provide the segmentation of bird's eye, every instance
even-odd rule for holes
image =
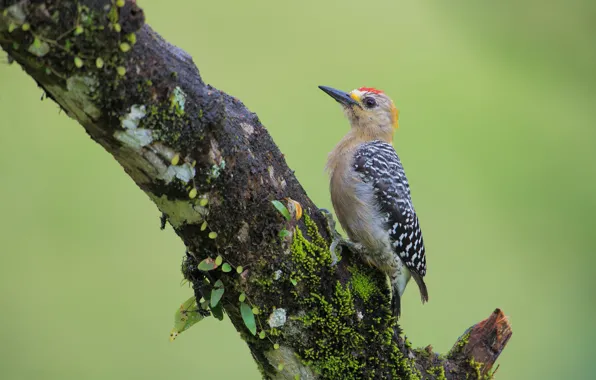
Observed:
[[[364,105],[368,108],[372,108],[376,106],[377,104],[374,98],[370,97],[368,97],[363,100]]]

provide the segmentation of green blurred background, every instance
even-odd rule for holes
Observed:
[[[499,379],[593,379],[592,349],[595,339],[594,221],[596,212],[596,3],[592,1],[402,2],[387,0],[352,1],[177,1],[139,0],[151,25],[169,41],[191,53],[205,81],[243,100],[268,128],[310,196],[322,207],[331,207],[323,168],[327,153],[349,128],[338,106],[316,86],[327,85],[347,90],[366,85],[385,89],[402,111],[395,144],[407,171],[428,247],[430,303],[422,307],[415,289],[406,292],[402,325],[415,346],[431,345],[445,353],[465,329],[500,307],[510,316],[515,334],[500,359]],[[259,379],[259,374],[248,350],[228,321],[205,320],[171,343],[167,340],[175,310],[192,292],[181,284],[179,265],[185,249],[170,228],[159,232],[159,213],[110,156],[88,138],[84,130],[49,101],[39,102],[41,92],[17,65],[0,65],[0,175],[0,379]]]

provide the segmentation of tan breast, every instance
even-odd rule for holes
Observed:
[[[374,191],[371,185],[363,182],[353,168],[352,160],[355,152],[362,141],[353,138],[348,141],[342,140],[330,154],[327,165],[330,176],[330,190],[332,202],[337,218],[351,240],[363,244],[368,250],[375,251],[386,249],[388,243],[385,228],[380,224],[382,219],[374,198]]]

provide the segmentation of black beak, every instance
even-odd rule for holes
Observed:
[[[347,93],[330,87],[324,86],[319,86],[319,88],[341,104],[345,106],[351,106],[355,105],[360,107],[360,104],[355,100]]]

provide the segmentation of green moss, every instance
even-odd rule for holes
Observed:
[[[458,355],[462,353],[464,347],[468,344],[470,335],[470,332],[468,331],[458,339],[458,340],[452,349],[448,354],[447,357],[450,358],[454,358]]]
[[[435,380],[447,380],[444,367],[442,365],[438,365],[440,366],[433,367],[427,371],[429,375],[433,375]]]
[[[153,105],[149,107],[149,112],[142,121],[140,127],[149,129],[160,132],[156,136],[157,139],[172,147],[176,150],[183,150],[180,142],[180,138],[189,125],[190,121],[188,117],[181,109],[177,102],[166,104]],[[143,83],[145,91],[149,90],[147,83]],[[173,103],[177,106],[172,106]]]
[[[352,288],[355,293],[365,302],[367,302],[373,294],[379,292],[378,288],[372,279],[356,267],[350,267],[349,270],[352,275],[351,282]]]
[[[481,370],[484,365],[484,363],[478,362],[473,358],[470,358],[468,362],[468,363],[475,373],[476,379],[482,379]]]
[[[291,248],[292,256],[292,260],[297,271],[293,277],[297,282],[305,281],[314,286],[319,285],[320,281],[319,272],[322,268],[331,268],[331,255],[326,242],[321,236],[315,223],[306,215],[304,218],[307,229],[307,233],[311,240],[306,239],[300,229],[295,230],[294,236]]]
[[[332,264],[332,257],[326,241],[321,236],[315,223],[305,214],[306,235],[299,229],[295,230],[291,247],[292,259],[292,278],[298,281],[292,291],[305,314],[293,318],[302,324],[301,328],[308,340],[296,343],[297,353],[302,361],[313,369],[324,379],[358,379],[375,377],[375,370],[390,374],[392,378],[407,379],[420,379],[420,374],[414,371],[410,359],[405,358],[393,340],[395,321],[389,308],[389,293],[382,290],[385,279],[381,276],[375,277],[365,269],[353,267],[349,268],[351,276],[344,282],[337,280],[330,289],[321,282],[322,278],[336,277],[337,266]],[[380,342],[381,350],[373,353],[368,350],[368,342]]]

